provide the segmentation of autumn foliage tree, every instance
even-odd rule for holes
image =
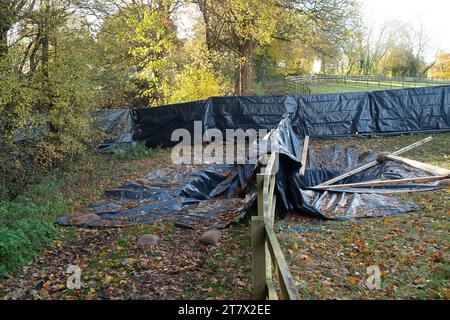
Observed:
[[[450,53],[440,52],[439,52],[435,63],[431,69],[429,70],[428,75],[433,78],[444,79],[450,79]]]
[[[210,0],[193,0],[201,12],[205,26],[207,46],[209,51],[229,51],[233,53],[235,61],[234,76],[234,93],[244,95],[251,94],[253,77],[253,59],[256,48],[271,45],[276,39],[288,42],[296,39],[312,47],[316,47],[317,52],[325,48],[324,44],[342,41],[347,31],[346,22],[355,12],[355,3],[351,0],[320,0],[316,1],[300,0],[271,0],[265,1],[249,0],[232,0],[228,1]],[[321,42],[321,45],[314,45]]]

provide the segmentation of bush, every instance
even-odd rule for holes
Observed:
[[[92,126],[92,111],[97,108],[96,99],[99,93],[98,82],[90,64],[95,62],[96,56],[92,49],[93,41],[87,32],[60,31],[55,33],[60,52],[50,60],[47,78],[43,76],[43,72],[38,68],[32,72],[24,73],[17,71],[20,60],[20,47],[10,51],[7,57],[0,59],[0,129],[1,133],[0,138],[0,183],[6,187],[9,197],[12,198],[23,192],[27,185],[33,181],[34,177],[47,175],[57,168],[66,168],[89,154],[98,142],[99,136]]]

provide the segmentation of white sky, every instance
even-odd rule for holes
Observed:
[[[450,53],[450,0],[359,0],[362,4],[361,10],[369,25],[378,26],[387,20],[398,20],[403,22],[410,23],[417,28],[420,28],[421,22],[425,31],[430,38],[430,44],[428,52],[426,52],[426,60],[431,61],[439,49]]]

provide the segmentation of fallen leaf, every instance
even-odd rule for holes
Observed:
[[[358,282],[358,278],[354,276],[349,276],[347,280],[349,280],[347,281],[353,285],[356,285]]]

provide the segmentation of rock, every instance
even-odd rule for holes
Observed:
[[[157,246],[158,243],[160,239],[158,236],[151,234],[146,234],[138,238],[137,247],[145,250],[146,249],[152,249]]]
[[[438,184],[442,186],[450,187],[450,179],[447,179],[443,180],[439,181],[439,182]]]
[[[199,239],[200,242],[204,244],[211,245],[217,245],[219,241],[221,235],[221,231],[213,229],[214,230],[209,230],[204,233]]]
[[[93,223],[98,222],[101,220],[99,216],[95,214],[91,213],[89,213],[87,214],[80,215],[78,216],[70,217],[68,222],[70,223],[68,224],[80,225],[89,224]]]

